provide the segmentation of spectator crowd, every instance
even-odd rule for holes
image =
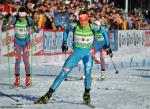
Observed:
[[[149,10],[137,11],[138,10],[131,11],[127,13],[122,9],[118,6],[116,6],[114,2],[110,2],[109,0],[95,0],[90,3],[89,1],[85,0],[23,0],[14,0],[16,1],[5,0],[5,3],[1,4],[0,3],[0,7],[1,19],[5,19],[9,20],[9,19],[17,14],[17,10],[22,6],[26,7],[28,13],[29,14],[27,15],[32,17],[39,28],[46,29],[61,30],[65,28],[68,24],[68,23],[72,21],[76,21],[78,18],[78,14],[80,10],[84,9],[88,10],[88,12],[90,16],[90,20],[100,26],[104,26],[105,27],[109,30],[120,30],[139,29],[137,30],[144,29],[150,29],[150,15]]]

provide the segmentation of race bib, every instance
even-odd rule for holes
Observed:
[[[104,37],[101,35],[99,35],[95,37],[95,40],[98,41],[104,41]]]
[[[92,44],[94,39],[94,37],[93,36],[85,37],[78,37],[76,36],[74,40],[74,42],[80,44],[81,45]]]
[[[27,35],[29,33],[27,28],[15,28],[15,33],[19,35]]]

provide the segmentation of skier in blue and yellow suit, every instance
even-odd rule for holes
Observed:
[[[29,56],[28,51],[29,53],[30,45],[30,36],[31,28],[29,27],[33,27],[36,32],[39,32],[39,30],[34,24],[33,20],[29,17],[27,17],[27,12],[25,8],[23,7],[22,7],[18,9],[18,15],[13,17],[14,18],[11,18],[10,22],[5,22],[4,20],[2,27],[2,31],[7,31],[11,25],[14,25],[15,36],[14,37],[14,47],[16,59],[15,66],[15,75],[16,79],[14,84],[15,86],[19,86],[20,84],[20,66],[21,58],[23,55],[23,60],[25,65],[26,75],[26,86],[30,86],[30,71]]]
[[[93,32],[97,33],[99,32],[103,32],[105,40],[105,44],[107,46],[107,50],[108,48],[110,49],[109,43],[109,39],[106,32],[107,31],[99,30],[98,26],[91,23],[89,23],[89,16],[87,12],[88,11],[83,11],[79,13],[79,22],[73,23],[72,23],[64,30],[63,37],[62,51],[65,53],[68,49],[67,43],[67,39],[69,31],[73,31],[74,36],[73,37],[73,51],[72,55],[68,58],[64,64],[62,69],[60,73],[56,78],[49,90],[46,94],[39,99],[34,102],[36,104],[43,104],[47,103],[50,98],[51,97],[53,92],[57,89],[63,80],[67,75],[75,66],[80,60],[82,60],[84,65],[85,81],[84,80],[85,87],[85,91],[83,95],[83,99],[86,104],[89,104],[91,101],[90,95],[91,79],[91,70],[93,63],[93,57],[90,53],[90,51],[94,48],[95,51],[99,51],[104,45],[104,44],[101,44],[97,46],[94,45],[99,43],[97,42],[99,41],[95,41],[95,38]]]

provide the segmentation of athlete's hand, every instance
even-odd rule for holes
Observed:
[[[109,55],[112,59],[113,55],[110,45],[109,47],[109,45],[105,45],[103,48],[106,50],[108,56]]]
[[[67,42],[63,42],[62,45],[62,52],[65,53],[69,50],[68,49]]]

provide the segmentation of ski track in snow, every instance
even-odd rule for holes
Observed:
[[[12,65],[11,67],[10,82],[9,82],[7,69],[0,64],[1,71],[0,82],[0,91],[6,94],[8,94],[12,97],[19,100],[18,103],[8,97],[4,96],[0,93],[0,109],[6,108],[9,109],[13,108],[18,109],[18,108],[25,109],[81,109],[88,109],[91,107],[84,106],[82,98],[84,91],[84,81],[79,79],[83,74],[83,67],[80,72],[76,66],[69,75],[71,79],[68,81],[63,81],[59,88],[57,90],[48,104],[42,105],[33,104],[33,101],[45,94],[56,77],[61,70],[61,66],[43,65],[38,66],[33,66],[32,81],[32,87],[25,89],[20,87],[12,89],[8,89],[14,81],[14,70]],[[139,68],[133,68],[119,69],[119,74],[115,74],[115,70],[111,69],[107,71],[107,79],[103,81],[100,80],[100,70],[93,66],[92,73],[92,77],[93,77],[91,89],[91,94],[92,104],[94,104],[96,109],[150,109],[150,68],[148,67],[143,68],[137,67]],[[25,79],[25,74],[24,67],[21,67],[21,84],[24,85]]]

